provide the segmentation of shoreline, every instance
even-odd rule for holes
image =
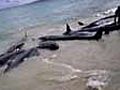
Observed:
[[[7,90],[9,89],[14,90],[34,90],[32,89],[40,90],[38,89],[45,90],[62,90],[60,89],[69,90],[85,90],[86,86],[85,88],[86,80],[83,78],[78,78],[74,80],[75,79],[65,82],[58,82],[53,79],[54,80],[50,80],[48,79],[53,78],[60,77],[57,79],[59,79],[67,73],[69,77],[69,75],[70,71],[62,65],[60,64],[64,64],[69,65],[77,69],[85,71],[98,70],[104,70],[111,71],[110,75],[114,74],[117,76],[112,76],[112,81],[114,78],[117,80],[119,76],[116,71],[119,71],[120,67],[119,65],[119,61],[120,57],[119,56],[120,50],[118,50],[118,49],[120,45],[120,40],[117,32],[112,32],[110,36],[103,36],[104,42],[100,41],[99,42],[93,41],[81,41],[77,40],[73,41],[59,42],[60,46],[60,50],[52,52],[48,51],[41,50],[41,54],[40,57],[36,57],[32,58],[10,72],[2,79],[1,77],[1,80],[0,85],[2,89]],[[24,36],[24,32],[25,30],[28,34],[28,40],[32,39],[30,38],[34,38],[36,39],[41,35],[57,34],[61,34],[63,33],[65,29],[65,25],[62,24],[60,25],[57,24],[52,26],[35,27],[24,29],[18,33],[13,34],[12,38],[14,38],[13,43],[14,42],[20,39]],[[79,19],[84,22],[86,24],[95,20],[100,17],[93,18],[95,17],[83,19]],[[70,22],[71,28],[75,30],[81,27],[74,21]],[[116,82],[112,85],[111,85],[111,81],[105,89],[106,90],[113,90],[112,88],[116,86]],[[58,63],[56,64],[50,64],[45,62],[44,59],[50,59],[51,62]],[[52,58],[51,57],[55,55],[57,56]],[[33,43],[32,42],[31,46],[35,44]],[[14,83],[9,83],[12,81]],[[117,87],[118,87],[119,90],[119,84]],[[110,65],[112,64],[113,66]]]

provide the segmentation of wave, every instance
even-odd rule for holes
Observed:
[[[45,1],[47,0],[1,0],[0,3],[0,10],[13,7],[21,5],[29,4],[34,3]]]
[[[110,9],[109,9],[103,12],[98,13],[94,16],[99,17],[103,17],[109,15],[113,15],[115,12],[117,8],[112,8]]]

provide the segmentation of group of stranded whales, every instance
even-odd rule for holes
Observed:
[[[56,43],[51,41],[43,42],[38,42],[40,43],[36,46],[29,49],[24,49],[23,47],[25,43],[25,41],[21,41],[17,43],[16,43],[9,48],[6,52],[0,55],[0,68],[4,67],[4,70],[2,70],[3,72],[1,73],[5,73],[9,71],[15,67],[16,67],[23,62],[24,62],[25,59],[28,58],[35,56],[39,56],[40,54],[38,50],[40,49],[44,49],[55,50],[59,49],[59,45]]]
[[[97,41],[101,39],[103,34],[104,32],[104,34],[108,34],[112,31],[118,30],[120,29],[120,25],[118,24],[116,24],[112,21],[114,20],[107,21],[110,19],[114,19],[114,15],[110,15],[112,16],[108,16],[95,21],[86,26],[85,26],[79,30],[77,30],[73,31],[67,23],[66,26],[66,31],[61,35],[52,35],[39,37],[40,40],[43,41],[58,41],[62,40],[60,41],[67,40],[97,40]],[[81,26],[82,23],[79,22]]]
[[[74,40],[97,40],[97,41],[101,39],[104,31],[104,34],[109,34],[111,31],[118,30],[120,29],[120,24],[116,24],[112,21],[111,23],[111,20],[109,21],[108,21],[109,19],[114,19],[114,15],[110,15],[112,16],[108,16],[97,20],[93,22],[88,25],[83,27],[79,30],[75,30],[73,31],[67,23],[66,26],[66,31],[61,35],[56,35],[42,36],[37,39],[40,41],[37,46],[27,49],[23,48],[26,42],[25,38],[11,46],[7,51],[0,55],[0,68],[5,67],[3,71],[3,73],[5,73],[12,69],[12,68],[16,67],[21,63],[27,58],[33,57],[34,56],[38,56],[40,55],[38,50],[40,49],[44,49],[55,50],[59,49],[59,45],[55,42],[53,41],[57,41]],[[81,22],[78,22],[79,25],[85,25]]]
[[[109,35],[109,33],[113,31],[117,31],[120,30],[120,23],[115,23],[114,21],[115,15],[110,15],[112,16],[108,16],[97,20],[93,22],[86,26],[85,26],[78,30],[73,30],[71,29],[69,24],[66,24],[66,31],[60,35],[52,35],[42,36],[38,38],[40,40],[45,42],[46,41],[60,41],[75,40],[95,40],[97,41],[101,39],[103,34],[108,35]],[[86,90],[102,90],[102,89],[107,83],[104,82],[99,80],[100,79],[95,78],[94,75],[89,77],[88,78],[86,85]],[[79,25],[85,25],[81,22],[78,22]],[[99,77],[99,74],[98,77],[100,78],[102,77]]]

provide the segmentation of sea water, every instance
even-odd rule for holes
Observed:
[[[96,1],[90,0],[83,0],[85,1],[77,0],[42,0],[45,2],[40,2],[27,5],[20,6],[1,10],[0,13],[0,31],[19,30],[17,29],[27,27],[41,25],[45,24],[54,23],[61,21],[63,21],[69,18],[81,17],[81,18],[93,16],[91,15],[98,12],[106,11],[104,10],[110,9],[114,7],[117,7],[119,3],[118,4],[119,0],[108,0],[104,1],[94,0]],[[22,2],[22,0],[19,1]],[[28,0],[24,0],[26,1]]]
[[[35,3],[30,2],[38,1],[36,0],[4,0],[0,1],[0,9],[1,7],[0,14],[0,32],[2,33],[7,33],[15,30],[16,31],[20,29],[31,27],[47,25],[47,24],[51,25],[62,22],[62,23],[66,23],[67,19],[68,21],[77,17],[84,18],[92,16],[95,13],[105,11],[105,10],[113,8],[119,5],[119,0],[100,0],[83,0],[85,1],[77,0],[39,0],[39,2]],[[18,7],[14,7],[12,6],[17,6],[18,4]],[[4,34],[3,35],[5,39],[6,39]],[[8,8],[8,7],[12,7],[13,8]],[[27,6],[26,4],[24,3],[28,4]],[[29,5],[28,3],[31,3]],[[8,9],[5,9],[6,8]]]
[[[54,54],[56,54],[56,58],[50,59],[47,57],[52,55],[48,55],[46,53],[42,53],[48,58],[39,58],[32,61],[28,61],[19,68],[18,69],[17,67],[15,71],[8,72],[8,76],[6,75],[2,77],[0,77],[0,90],[84,90],[83,87],[85,87],[84,80],[84,78],[90,75],[94,76],[96,73],[101,75],[101,73],[105,74],[105,76],[101,78],[106,78],[106,76],[106,72],[112,74],[111,76],[113,77],[109,87],[108,86],[106,90],[118,90],[120,89],[119,85],[120,81],[119,77],[120,73],[119,61],[120,57],[119,56],[120,50],[118,49],[119,47],[119,38],[113,37],[112,36],[103,42],[83,42],[79,41],[71,42],[60,42],[61,48],[58,52],[49,52]],[[43,26],[47,27],[47,25],[57,25],[64,24],[67,22],[74,20],[76,18],[80,18],[84,19],[94,17],[95,14],[104,12],[105,11],[114,8],[118,6],[120,2],[120,0],[42,0],[38,2],[34,3],[26,4],[19,4],[17,3],[22,3],[22,0],[18,0],[21,2],[11,2],[16,0],[9,0],[10,5],[8,9],[8,7],[2,7],[0,11],[0,50],[2,51],[5,47],[10,42],[12,38],[12,35],[16,34],[21,29],[40,26],[39,27]],[[0,2],[5,1],[3,0]]]

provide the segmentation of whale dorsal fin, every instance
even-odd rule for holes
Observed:
[[[71,30],[72,31],[69,25],[70,24],[66,24],[66,31],[62,34],[66,35],[70,34]]]

